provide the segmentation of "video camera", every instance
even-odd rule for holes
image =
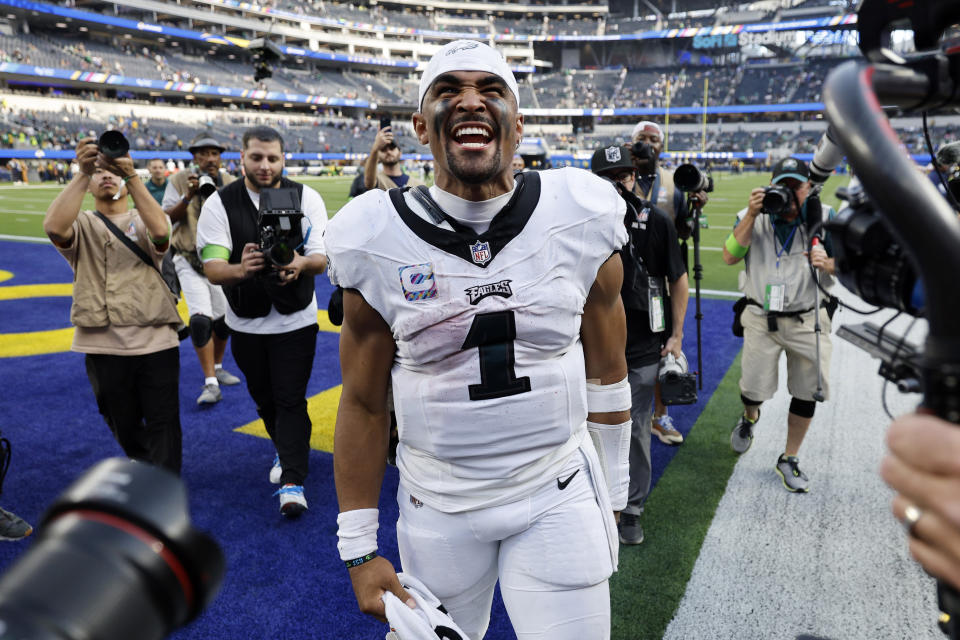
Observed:
[[[837,128],[832,132],[859,177],[864,200],[853,188],[846,191],[851,210],[841,223],[828,229],[843,236],[841,251],[859,247],[858,261],[838,260],[841,283],[854,282],[863,293],[865,283],[871,281],[877,301],[906,310],[922,310],[929,327],[925,346],[912,357],[905,357],[904,337],[890,345],[885,334],[866,324],[851,328],[850,335],[840,335],[882,359],[881,375],[893,381],[893,372],[913,383],[901,385],[902,389],[923,391],[922,409],[951,422],[960,423],[960,395],[955,387],[960,366],[960,300],[955,293],[955,275],[960,268],[960,224],[954,209],[928,179],[918,179],[914,162],[904,153],[880,104],[911,112],[960,106],[960,48],[940,49],[945,30],[960,22],[960,4],[953,0],[931,0],[909,3],[890,3],[885,0],[863,0],[859,8],[857,25],[860,47],[870,64],[851,61],[838,66],[827,77],[822,95],[827,118]],[[941,630],[955,640],[960,639],[960,592],[943,582],[937,583]],[[888,260],[894,245],[903,255],[897,260],[920,276],[925,296],[919,305],[902,269],[891,283],[889,276],[880,276],[883,262]],[[904,60],[888,48],[890,31],[909,21],[917,53]],[[905,293],[910,290],[910,301],[905,303]],[[872,280],[862,274],[877,274]],[[872,219],[882,217],[880,226]],[[858,270],[862,277],[851,278]]]
[[[292,188],[261,189],[258,221],[259,241],[259,249],[271,264],[278,267],[285,267],[293,261],[296,249],[303,244],[301,225],[303,215],[297,190]],[[266,270],[260,273],[272,274],[274,270]]]
[[[185,487],[176,475],[152,465],[120,458],[104,460],[86,472],[55,500],[41,520],[37,542],[0,578],[0,634],[4,638],[29,638],[33,640],[159,640],[198,616],[219,591],[224,573],[224,556],[214,539],[190,526]]]

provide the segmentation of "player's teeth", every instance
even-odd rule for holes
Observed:
[[[466,148],[475,148],[479,149],[484,147],[486,143],[462,143],[462,146]]]

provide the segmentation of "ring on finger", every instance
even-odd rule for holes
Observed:
[[[923,514],[923,510],[912,504],[910,504],[905,508],[902,522],[908,534],[914,535],[914,529],[917,523]]]

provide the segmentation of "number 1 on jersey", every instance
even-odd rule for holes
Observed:
[[[478,348],[480,365],[481,383],[468,385],[470,399],[474,401],[491,399],[524,393],[531,390],[529,376],[517,378],[515,372],[514,340],[516,339],[516,330],[513,310],[500,312],[480,313],[475,316],[467,336],[461,348],[466,349]]]

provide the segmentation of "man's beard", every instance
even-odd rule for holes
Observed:
[[[448,167],[452,175],[463,183],[475,185],[487,182],[500,173],[501,169],[502,150],[498,147],[494,156],[487,161],[486,164],[476,167],[470,167],[472,163],[464,162],[462,157],[450,153],[449,145],[454,144],[452,140],[448,145],[447,154]]]
[[[279,173],[274,176],[274,178],[268,183],[262,183],[256,178],[255,174],[250,174],[247,176],[250,181],[257,189],[272,188],[276,186],[280,181],[283,175]]]

